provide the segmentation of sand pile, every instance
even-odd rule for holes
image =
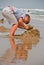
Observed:
[[[0,32],[5,32],[9,31],[9,29],[3,26],[0,26]]]
[[[20,36],[15,36],[16,39],[21,39],[24,44],[28,45],[28,48],[33,49],[31,48],[30,47],[31,43],[33,45],[37,45],[40,39],[40,33],[38,29],[32,29],[30,30],[29,30],[25,32],[23,32],[25,33]]]
[[[4,18],[0,19],[0,23],[4,24],[2,23],[4,23],[4,19],[2,19]]]

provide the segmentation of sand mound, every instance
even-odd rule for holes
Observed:
[[[9,29],[4,27],[5,26],[0,26],[0,32],[5,32],[9,31]]]
[[[39,43],[40,37],[40,33],[38,29],[31,29],[33,30],[29,30],[25,32],[24,33],[24,34],[17,36],[16,34],[15,38],[17,39],[21,39],[23,42],[24,43],[28,45],[30,44],[37,45],[38,41]]]
[[[0,19],[0,23],[4,24],[2,23],[4,23],[4,19],[2,19],[4,18]]]

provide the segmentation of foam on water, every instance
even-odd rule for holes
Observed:
[[[37,15],[44,16],[44,9],[25,9],[21,8],[18,10],[22,10],[27,12],[31,15],[34,14],[32,15]],[[2,11],[3,7],[0,7],[0,11]]]

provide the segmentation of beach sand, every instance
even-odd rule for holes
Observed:
[[[43,34],[44,34],[42,29],[43,27],[44,26],[42,21],[32,20],[30,21],[32,21],[31,24],[36,28],[34,29],[33,29],[26,31],[21,35],[15,35],[14,38],[10,38],[8,35],[0,36],[0,65],[44,65],[44,51],[43,53],[44,49],[44,45],[43,42],[44,44]],[[3,30],[8,30],[4,28]]]
[[[40,38],[40,32],[37,29],[33,29],[26,31],[22,35],[15,35],[14,38],[11,38],[9,36],[4,36],[7,37],[7,39],[9,39],[10,45],[11,47],[9,49],[7,49],[4,54],[2,54],[2,57],[0,57],[0,62],[3,62],[2,65],[5,64],[7,65],[7,64],[15,63],[16,61],[20,59],[22,60],[27,60],[28,54],[27,53],[28,53],[28,50],[31,50],[32,49],[32,45],[36,46],[38,44],[39,41],[39,38]],[[3,27],[3,30],[7,30]],[[1,31],[1,32],[3,32]],[[3,37],[3,36],[2,36]],[[4,39],[4,38],[3,38]],[[5,46],[6,46],[6,45]]]

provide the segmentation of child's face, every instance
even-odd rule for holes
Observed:
[[[29,22],[29,17],[27,16],[24,17],[24,21],[27,25]]]

